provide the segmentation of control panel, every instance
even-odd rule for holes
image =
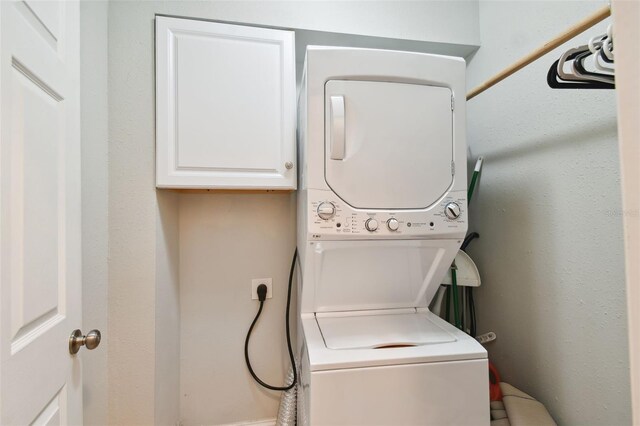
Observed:
[[[370,210],[354,209],[343,201],[330,191],[314,190],[308,190],[308,210],[309,232],[312,238],[318,240],[327,239],[360,237],[365,238],[417,238],[437,234],[465,233],[466,229],[466,193],[462,191],[450,193],[436,204],[425,210]]]

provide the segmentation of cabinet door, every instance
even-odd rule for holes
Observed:
[[[294,32],[167,17],[156,17],[156,183],[157,187],[174,188],[264,189],[296,189],[295,148],[295,65]]]

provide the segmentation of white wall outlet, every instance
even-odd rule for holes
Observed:
[[[272,278],[260,278],[258,279],[252,279],[251,286],[251,294],[253,300],[258,300],[257,287],[261,284],[267,284],[267,299],[272,298]]]
[[[487,332],[489,333],[486,333],[476,337],[476,339],[479,343],[484,344],[491,342],[497,339],[497,337],[496,333],[492,332]]]

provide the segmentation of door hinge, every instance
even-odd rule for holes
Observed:
[[[455,107],[455,102],[454,97],[455,96],[451,95],[451,110],[453,111]]]
[[[451,163],[451,173],[453,177],[455,174],[455,163],[453,160]]]

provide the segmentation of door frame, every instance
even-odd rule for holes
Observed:
[[[622,198],[622,215],[624,227],[627,305],[632,413],[634,425],[640,425],[640,166],[640,122],[638,118],[640,114],[640,57],[636,41],[640,39],[640,2],[625,0],[613,0],[612,5],[612,14],[615,27],[616,45],[616,84],[618,115],[618,134],[621,170]]]

